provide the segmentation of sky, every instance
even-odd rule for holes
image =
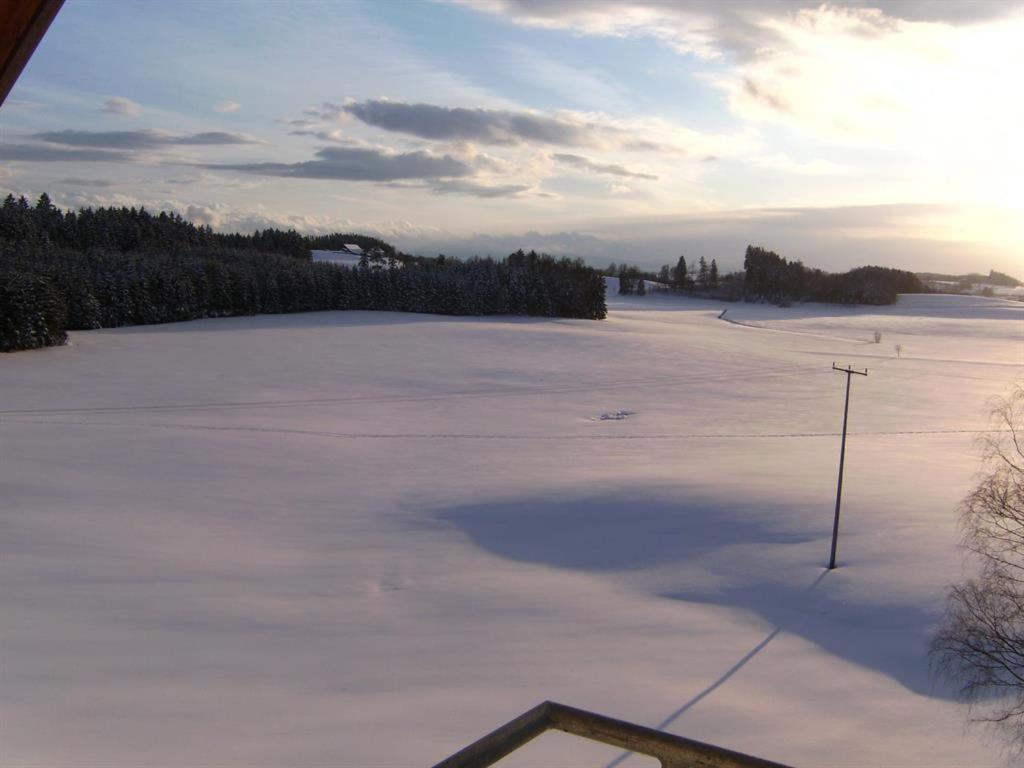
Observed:
[[[651,266],[704,256],[726,269],[740,268],[748,242],[829,270],[875,263],[923,271],[1004,271],[1024,278],[1024,107],[1019,82],[1024,63],[1024,2],[901,0],[821,5],[790,0],[448,0],[139,3],[110,0],[71,0],[65,4],[0,112],[0,190],[33,197],[45,191],[61,206],[131,205],[174,211],[225,232],[276,226],[312,233],[351,231],[379,235],[411,253],[502,256],[522,246],[602,264],[612,260]]]

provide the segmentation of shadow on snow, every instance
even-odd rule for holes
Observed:
[[[557,325],[596,322],[571,318],[512,315],[454,315],[408,312],[365,310],[318,310],[306,312],[273,313],[197,319],[140,325],[130,325],[83,331],[72,331],[72,333],[120,334],[175,333],[184,332],[270,329],[349,328],[358,328],[444,322],[456,324],[521,325]]]
[[[818,530],[798,531],[798,517],[789,505],[705,498],[670,499],[642,489],[636,491],[573,497],[527,498],[469,505],[439,510],[434,516],[464,532],[477,545],[507,559],[605,574],[611,578],[648,568],[698,560],[701,567],[728,576],[737,566],[750,573],[746,585],[715,590],[684,583],[656,592],[659,596],[683,601],[742,608],[759,614],[773,626],[765,645],[780,631],[799,635],[831,654],[886,675],[918,694],[951,697],[953,692],[933,683],[927,668],[927,643],[938,614],[914,605],[881,601],[877,604],[851,602],[829,589],[829,578],[806,579],[803,583],[790,578],[793,569],[803,566],[803,572],[824,563],[832,519],[826,513]],[[763,573],[753,561],[760,558],[759,548],[786,549],[799,546],[795,562],[788,551],[784,559],[765,559]],[[804,552],[812,551],[804,544],[820,544],[822,560],[802,562]],[[712,690],[749,660],[741,660]]]

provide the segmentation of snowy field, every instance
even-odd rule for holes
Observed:
[[[0,543],[0,764],[22,768],[122,768],[427,766],[548,698],[799,766],[994,766],[1006,763],[997,740],[965,725],[967,710],[928,675],[925,648],[947,585],[961,576],[954,506],[970,487],[977,462],[971,432],[985,426],[986,403],[1024,373],[1024,303],[967,297],[906,297],[890,308],[768,307],[651,296],[621,300],[611,292],[608,321],[475,318],[358,312],[236,318],[71,334],[71,346],[0,356]],[[501,764],[507,766],[655,765],[566,735],[547,734]],[[853,382],[839,569],[826,574],[845,377],[830,370],[833,361],[870,369]]]

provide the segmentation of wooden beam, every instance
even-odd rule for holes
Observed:
[[[633,752],[656,758],[663,768],[788,768],[781,764],[568,706],[547,700],[437,764],[433,768],[487,768],[546,731],[557,730]]]
[[[63,4],[63,0],[4,0],[0,5],[0,105],[3,104],[40,41]]]

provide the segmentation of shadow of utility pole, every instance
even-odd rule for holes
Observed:
[[[782,631],[783,626],[775,626],[772,631],[716,680],[672,713],[656,726],[657,730],[664,730],[688,711],[723,685],[770,644],[775,637]],[[616,768],[634,752],[624,752],[604,768]],[[814,590],[820,583],[829,571],[825,569],[808,588],[807,592]]]

